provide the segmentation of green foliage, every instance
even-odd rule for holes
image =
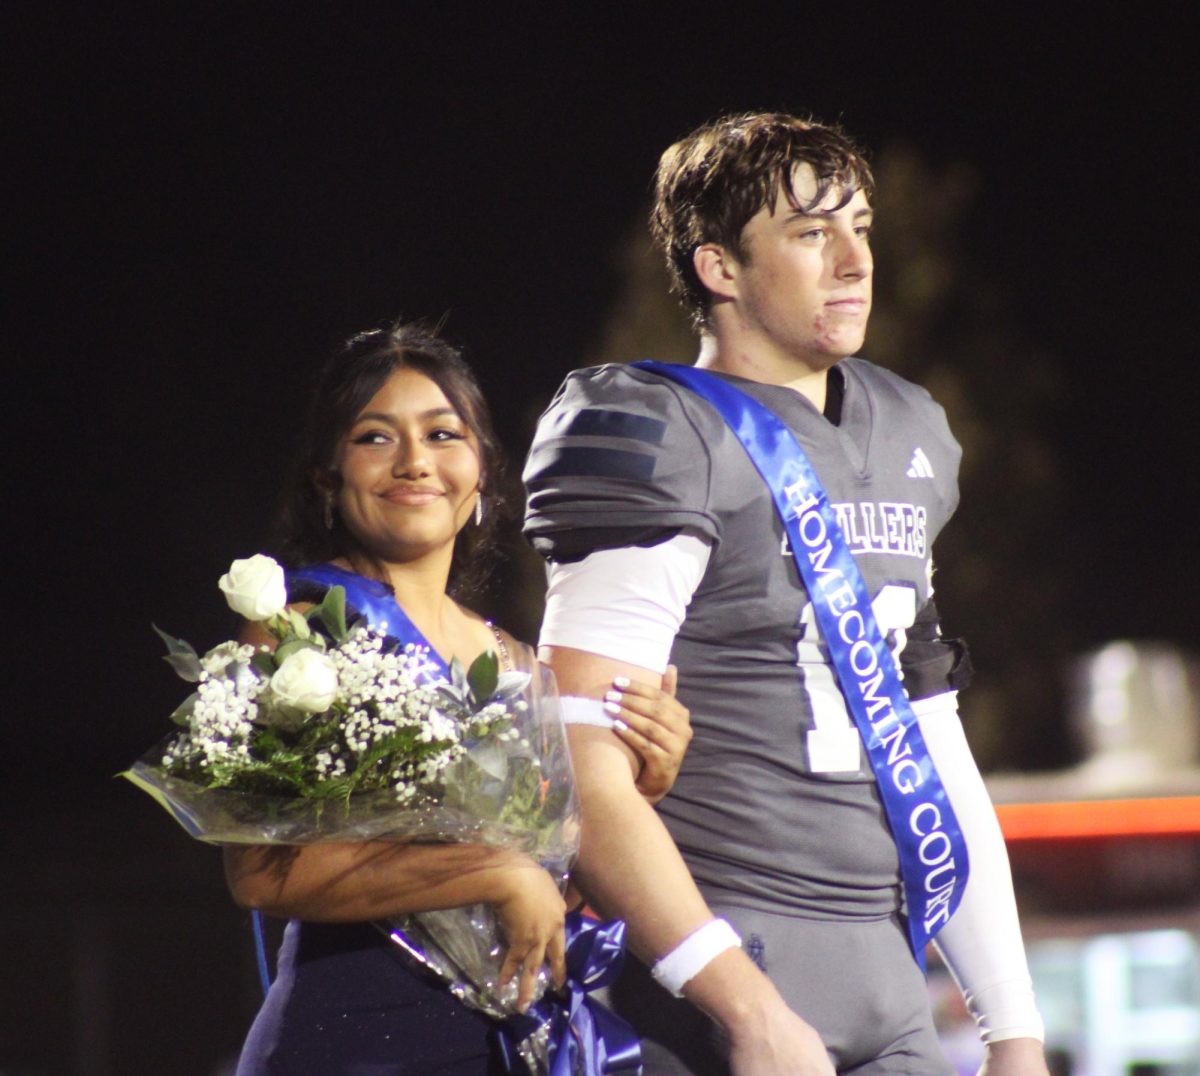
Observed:
[[[467,674],[467,682],[473,699],[486,701],[495,694],[498,683],[500,665],[496,654],[489,649],[479,656],[472,664]]]
[[[196,683],[199,679],[202,669],[197,653],[191,645],[185,641],[175,638],[160,630],[157,626],[152,624],[152,628],[167,646],[168,652],[163,658],[183,680]]]
[[[312,634],[306,616],[289,607],[283,615],[290,627],[291,633],[294,638],[302,640],[310,638]]]
[[[508,672],[501,673],[498,658],[493,651],[488,650],[479,655],[467,671],[457,659],[452,659],[449,669],[451,681],[438,685],[438,690],[448,701],[459,707],[473,711],[479,709],[491,701],[509,701],[523,690],[530,680],[528,674]]]
[[[170,716],[170,720],[177,725],[186,728],[189,726],[189,718],[195,705],[199,698],[198,693],[193,692],[174,710]]]
[[[306,614],[308,621],[319,620],[335,643],[339,644],[345,641],[348,635],[348,629],[346,619],[346,610],[345,587],[336,585],[329,588],[322,602]]]

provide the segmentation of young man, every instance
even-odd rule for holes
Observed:
[[[1041,1032],[1023,952],[1003,840],[956,715],[955,698],[967,665],[962,645],[941,638],[932,599],[932,543],[956,506],[959,453],[941,410],[923,390],[858,358],[871,306],[871,172],[860,152],[838,129],[780,114],[730,116],[698,130],[665,152],[659,166],[652,228],[700,332],[699,389],[662,371],[616,365],[572,373],[541,421],[525,473],[529,497],[526,533],[552,564],[541,650],[565,696],[585,821],[577,879],[594,908],[627,919],[631,949],[654,973],[631,961],[613,1000],[643,1036],[646,1073],[732,1073],[750,1076],[950,1072],[936,1041],[918,955],[928,927],[960,983],[986,1043],[987,1076],[1045,1076]],[[606,725],[604,703],[615,677],[657,677],[670,659],[680,669],[680,695],[692,711],[694,738],[673,790],[653,809],[638,791],[636,760]],[[784,469],[803,453],[828,494],[825,518],[782,478],[769,487],[756,455],[772,456],[769,417],[730,423],[700,391],[714,382],[765,406],[784,425]],[[844,664],[874,677],[880,663],[864,641],[870,611],[900,670],[896,714],[911,706],[906,729],[870,677],[848,690]],[[833,568],[825,537],[841,532],[863,601],[855,607],[849,584],[827,587]]]

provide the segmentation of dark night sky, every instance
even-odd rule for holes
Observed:
[[[522,435],[516,416],[544,397],[595,342],[616,283],[613,252],[642,205],[657,154],[676,136],[723,109],[786,107],[837,119],[875,149],[904,139],[934,163],[969,162],[982,183],[965,235],[974,261],[1002,285],[1026,336],[1059,363],[1069,391],[1048,432],[1070,477],[1069,530],[1045,539],[1096,595],[1086,608],[1095,638],[1130,633],[1194,641],[1196,492],[1194,336],[1190,330],[1192,201],[1183,160],[1193,138],[1181,84],[1191,63],[1182,4],[1160,4],[1098,24],[1095,6],[1070,4],[1036,17],[944,13],[935,5],[812,5],[728,3],[722,16],[672,4],[676,18],[610,5],[292,4],[4,5],[5,99],[15,137],[5,224],[11,251],[4,349],[12,391],[10,522],[23,550],[11,563],[9,625],[19,625],[8,726],[27,758],[81,774],[110,774],[156,736],[179,688],[159,664],[149,621],[206,645],[227,629],[213,583],[232,556],[248,554],[262,538],[309,371],[342,336],[396,314],[446,319],[449,336],[466,345],[511,442]]]

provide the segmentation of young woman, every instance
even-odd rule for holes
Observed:
[[[473,1076],[503,1071],[489,1048],[490,1023],[412,965],[371,922],[421,911],[483,903],[493,904],[508,944],[501,979],[518,978],[520,1004],[528,1004],[543,963],[560,983],[564,974],[564,900],[554,879],[537,863],[516,851],[462,844],[371,842],[225,848],[228,884],[238,904],[290,920],[278,959],[278,972],[243,1050],[238,1076],[284,1076],[448,1073]],[[482,394],[457,351],[421,327],[401,325],[355,336],[327,368],[314,397],[305,447],[286,506],[284,558],[293,568],[322,563],[348,584],[348,601],[386,587],[439,656],[469,665],[482,651],[493,650],[509,668],[533,660],[529,650],[456,601],[452,595],[485,570],[495,531],[499,455]],[[638,785],[653,800],[669,788],[690,737],[687,713],[667,692],[623,680],[613,686],[620,733],[643,760]],[[250,626],[249,641],[269,642]]]

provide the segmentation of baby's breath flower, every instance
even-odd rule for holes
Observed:
[[[203,656],[194,701],[186,713],[186,726],[163,752],[162,765],[170,773],[246,791],[256,791],[275,774],[300,796],[328,794],[327,782],[344,779],[355,792],[385,791],[399,803],[435,802],[462,781],[495,781],[493,761],[485,771],[469,764],[469,753],[482,745],[503,745],[505,754],[517,747],[526,766],[529,750],[513,722],[527,707],[520,699],[492,700],[478,706],[459,686],[446,685],[427,647],[409,643],[395,650],[382,632],[358,623],[341,643],[324,650],[337,678],[337,693],[326,710],[305,716],[302,722],[280,721],[269,673],[260,673],[253,664],[256,648],[233,641],[222,643]]]

